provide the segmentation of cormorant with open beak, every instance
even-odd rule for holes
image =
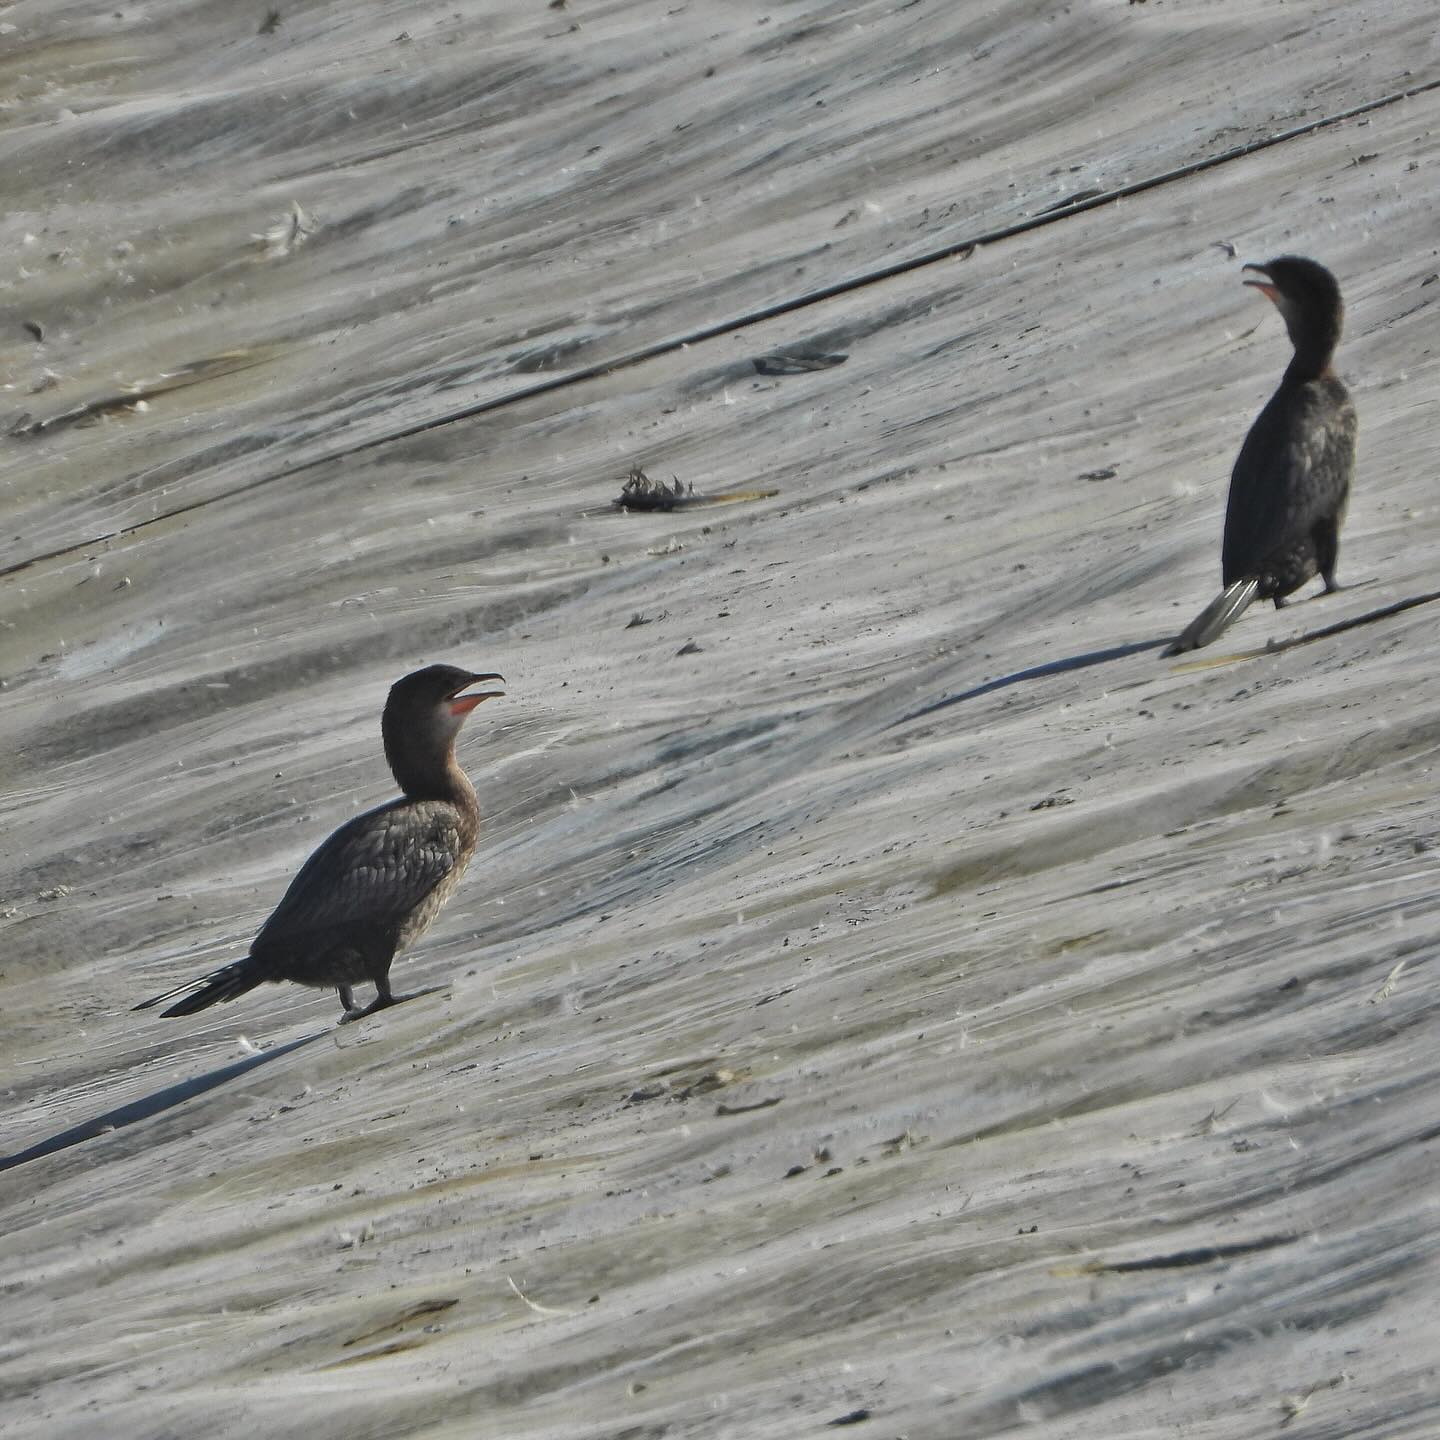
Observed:
[[[1232,471],[1222,550],[1223,591],[1164,652],[1168,655],[1208,645],[1256,599],[1271,599],[1279,609],[1291,593],[1319,573],[1328,592],[1340,588],[1335,578],[1339,537],[1354,470],[1357,418],[1346,387],[1331,368],[1345,313],[1338,283],[1328,269],[1311,259],[1286,255],[1263,265],[1246,264],[1245,284],[1258,289],[1276,305],[1285,323],[1295,352],[1279,386],[1250,429]]]
[[[263,983],[285,981],[338,990],[346,1022],[397,1002],[388,981],[392,959],[425,932],[457,885],[475,848],[481,819],[475,790],[455,759],[454,742],[467,714],[486,699],[504,696],[501,690],[468,688],[504,678],[494,673],[475,674],[447,665],[433,665],[402,677],[390,690],[382,718],[383,750],[404,796],[355,817],[333,833],[307,860],[242,959],[133,1007],[140,1010],[180,997],[162,1015],[183,1016],[238,997]],[[378,996],[365,1010],[355,1007],[352,985],[373,982]]]

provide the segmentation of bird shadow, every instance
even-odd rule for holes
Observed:
[[[885,728],[892,729],[925,717],[955,705],[984,696],[1015,685],[1049,676],[1088,668],[1150,650],[1158,650],[1171,642],[1173,636],[1168,635],[1157,639],[1136,642],[1103,650],[1088,652],[1043,663],[998,677],[960,692],[942,697],[902,716]]]
[[[1170,645],[1173,635],[1057,659],[1010,673],[931,702],[896,719],[884,728],[894,729],[948,708],[1025,682],[1098,665]],[[1380,621],[1414,608],[1440,601],[1440,591],[1428,591],[1282,641],[1270,641],[1264,648],[1233,654],[1216,654],[1181,663],[1175,669],[1202,668],[1269,656]],[[1341,588],[1342,595],[1376,582],[1364,579]],[[1297,604],[1325,598],[1325,593],[1318,593],[1293,604]]]
[[[0,1158],[0,1172],[58,1152],[172,1109],[334,1032],[328,1027],[273,1048],[169,1086],[101,1114],[40,1141],[24,1150]]]
[[[326,1036],[335,1037],[336,1029],[328,1026],[291,1041],[172,1085],[99,1115],[38,1142],[24,1150],[0,1158],[0,1172],[58,1152],[172,1109]],[[409,1001],[450,990],[448,983],[426,987],[395,997],[393,1008]]]

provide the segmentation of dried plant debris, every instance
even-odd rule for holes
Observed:
[[[813,1151],[810,1161],[789,1166],[782,1179],[794,1178],[821,1166],[828,1166],[833,1157],[828,1147],[821,1145]],[[822,1172],[826,1178],[843,1172],[841,1167],[832,1167]]]
[[[389,1317],[379,1324],[344,1341],[343,1348],[371,1340],[389,1332],[406,1328],[416,1320],[445,1312],[460,1304],[458,1298],[445,1297],[422,1300],[402,1311]]]
[[[373,1349],[342,1358],[318,1367],[323,1371],[343,1368],[402,1353],[419,1348],[430,1341],[417,1336],[392,1341]]]
[[[726,1087],[748,1078],[750,1070],[742,1068],[737,1070],[721,1066],[705,1070],[683,1086],[677,1081],[673,1084],[668,1078],[659,1077],[631,1091],[626,1098],[626,1104],[643,1103],[663,1096],[674,1102],[682,1103]],[[676,1068],[687,1069],[688,1065]]]
[[[1389,998],[1393,992],[1400,976],[1407,963],[1406,959],[1402,959],[1392,968],[1383,984],[1370,998],[1370,1004],[1378,1004]]]
[[[883,1156],[888,1157],[896,1157],[924,1142],[929,1137],[916,1134],[907,1128],[898,1135],[882,1142],[879,1147]]]
[[[703,1073],[674,1095],[678,1101],[686,1101],[696,1096],[706,1094],[733,1084],[747,1076],[749,1072],[744,1070],[738,1071],[722,1067]]]
[[[21,322],[22,328],[28,332],[36,342],[43,342],[44,336],[43,328],[38,322],[31,320],[25,320]]]
[[[69,426],[92,424],[110,416],[143,412],[151,398],[265,363],[272,355],[267,349],[238,349],[179,366],[153,379],[127,383],[118,390],[81,403],[53,415],[36,418],[28,413],[20,415],[7,432],[13,436],[36,436]]]
[[[1285,1397],[1278,1403],[1283,1416],[1278,1423],[1278,1428],[1285,1428],[1307,1409],[1312,1396],[1323,1390],[1337,1388],[1347,1383],[1351,1378],[1348,1372],[1343,1371],[1331,1377],[1316,1382],[1299,1394]]]
[[[1029,810],[1033,812],[1067,806],[1075,803],[1074,797],[1062,792],[1041,798],[1029,806]]]
[[[622,487],[621,493],[612,503],[613,508],[629,512],[664,512],[769,498],[779,493],[776,489],[760,489],[697,495],[692,484],[688,486],[673,475],[671,482],[652,480],[639,465],[632,467]]]
[[[715,1111],[716,1116],[722,1117],[740,1115],[760,1110],[771,1108],[782,1103],[784,1097],[780,1095],[763,1098],[754,1102],[737,1104],[717,1103]]]
[[[784,376],[800,374],[831,368],[843,364],[848,358],[848,354],[798,350],[774,353],[753,359],[752,364],[757,373],[768,376]]]
[[[274,34],[281,26],[283,18],[280,9],[272,7],[268,10],[259,27],[257,34],[264,36]]]
[[[753,1008],[758,1008],[771,1003],[792,993],[799,987],[795,985],[787,985],[776,991],[768,993],[753,1003]]]
[[[297,250],[314,234],[321,228],[319,221],[307,212],[296,202],[292,201],[288,214],[276,218],[263,232],[251,235],[251,240],[262,250],[262,259],[284,258]]]
[[[614,503],[618,507],[630,510],[649,511],[672,511],[686,499],[694,495],[693,485],[687,487],[672,475],[672,483],[652,480],[640,466],[633,466],[622,486],[621,494]]]

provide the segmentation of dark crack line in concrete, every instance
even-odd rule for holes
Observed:
[[[404,427],[327,454],[316,456],[223,492],[178,507],[107,534],[82,540],[0,567],[0,579],[42,563],[133,534],[216,503],[237,498],[256,489],[365,452],[600,378],[685,349],[825,302],[956,257],[975,248],[992,245],[1035,231],[1109,204],[1168,185],[1439,89],[1439,79],[1415,85],[1160,173],[1045,210],[1024,219],[904,259],[685,334],[664,339],[613,360],[601,362]]]

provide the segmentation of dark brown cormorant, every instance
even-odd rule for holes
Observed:
[[[466,715],[481,702],[504,694],[495,690],[461,694],[473,684],[504,679],[499,674],[473,674],[448,665],[434,665],[406,675],[391,688],[381,720],[385,755],[404,796],[358,816],[336,830],[308,859],[253,942],[247,957],[133,1007],[139,1011],[181,996],[163,1015],[184,1016],[237,997],[266,982],[290,981],[314,987],[336,987],[348,1021],[395,1003],[388,976],[393,957],[423,934],[458,883],[476,846],[480,816],[475,790],[455,759],[454,741]],[[373,982],[378,998],[365,1010],[355,1007],[352,985]]]
[[[1335,578],[1339,529],[1345,513],[1354,466],[1357,418],[1346,388],[1331,367],[1343,322],[1343,303],[1337,281],[1327,268],[1307,258],[1286,255],[1263,265],[1245,265],[1259,277],[1244,279],[1274,302],[1285,322],[1295,352],[1279,386],[1249,431],[1233,468],[1223,540],[1222,567],[1224,590],[1165,651],[1168,655],[1208,645],[1256,599],[1272,599],[1279,609],[1291,593],[1319,572],[1328,593],[1339,588]]]

